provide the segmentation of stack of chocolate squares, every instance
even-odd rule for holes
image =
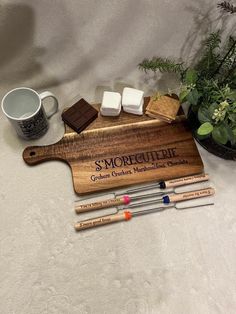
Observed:
[[[69,126],[78,133],[82,132],[84,129],[96,119],[98,115],[98,111],[94,108],[86,101],[82,98],[76,103],[68,109],[62,113],[62,120]]]
[[[159,119],[164,121],[170,123],[175,120],[180,107],[180,103],[177,95],[173,94],[169,95],[170,94],[164,95],[157,94],[151,98],[147,106],[146,111],[145,113],[149,116],[153,118]]]

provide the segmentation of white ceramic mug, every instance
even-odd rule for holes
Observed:
[[[48,119],[57,112],[58,108],[58,102],[55,96],[51,92],[47,91],[43,92],[39,94],[33,89],[24,87],[20,87],[10,91],[3,97],[1,105],[3,112],[12,124],[16,131],[19,136],[27,140],[39,138],[47,132],[49,126]],[[53,98],[53,106],[51,110],[46,113],[43,105],[42,101],[49,97]]]

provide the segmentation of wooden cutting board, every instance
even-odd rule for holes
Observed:
[[[66,126],[66,130],[62,139],[55,144],[44,146],[34,146],[28,147],[24,150],[23,155],[24,161],[29,165],[35,165],[42,162],[50,160],[61,160],[68,163],[71,168],[75,192],[81,194],[152,181],[172,178],[201,173],[203,170],[203,164],[192,136],[187,124],[183,119],[183,115],[179,116],[176,123],[169,124],[144,116],[136,116],[122,112],[119,117],[104,117],[100,116],[82,133],[78,134]],[[145,98],[145,106],[146,106],[150,98]],[[93,105],[98,109],[100,105]]]

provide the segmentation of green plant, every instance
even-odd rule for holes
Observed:
[[[215,142],[233,147],[236,147],[236,39],[230,35],[222,44],[222,38],[221,31],[212,32],[203,43],[203,47],[201,56],[198,62],[192,67],[188,67],[183,61],[177,62],[167,58],[155,57],[151,59],[146,59],[138,65],[140,68],[146,71],[148,70],[173,73],[179,76],[181,83],[179,97],[181,103],[188,102],[191,106],[193,112],[197,115],[200,125],[197,131],[197,136],[201,139],[211,136]],[[236,12],[236,7],[225,1],[218,4],[221,9],[232,14]]]
[[[217,6],[222,9],[230,13],[231,13],[231,14],[236,12],[236,7],[228,2],[226,1],[219,3]]]

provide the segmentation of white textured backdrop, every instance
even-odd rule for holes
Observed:
[[[63,0],[30,0],[12,1],[0,0],[0,97],[15,86],[28,86],[40,91],[49,89],[59,97],[61,111],[51,119],[51,128],[41,140],[28,143],[16,137],[7,120],[0,113],[0,180],[0,314],[7,314],[91,314],[160,314],[234,314],[236,310],[236,263],[235,162],[225,161],[211,155],[199,147],[207,171],[210,175],[212,184],[217,190],[214,207],[178,212],[173,210],[140,218],[127,223],[76,234],[72,227],[77,218],[73,210],[74,195],[69,167],[61,162],[48,162],[35,167],[26,167],[21,156],[22,150],[28,145],[52,143],[60,139],[64,131],[60,116],[62,109],[77,97],[83,96],[89,101],[100,101],[103,89],[120,91],[125,84],[144,89],[147,95],[155,88],[165,89],[176,84],[174,79],[165,75],[146,75],[138,70],[137,65],[143,58],[155,55],[183,58],[189,61],[198,54],[198,44],[207,32],[223,25],[224,29],[231,29],[231,22],[225,18],[221,19],[216,9],[216,1],[190,0],[173,1],[167,0]]]

